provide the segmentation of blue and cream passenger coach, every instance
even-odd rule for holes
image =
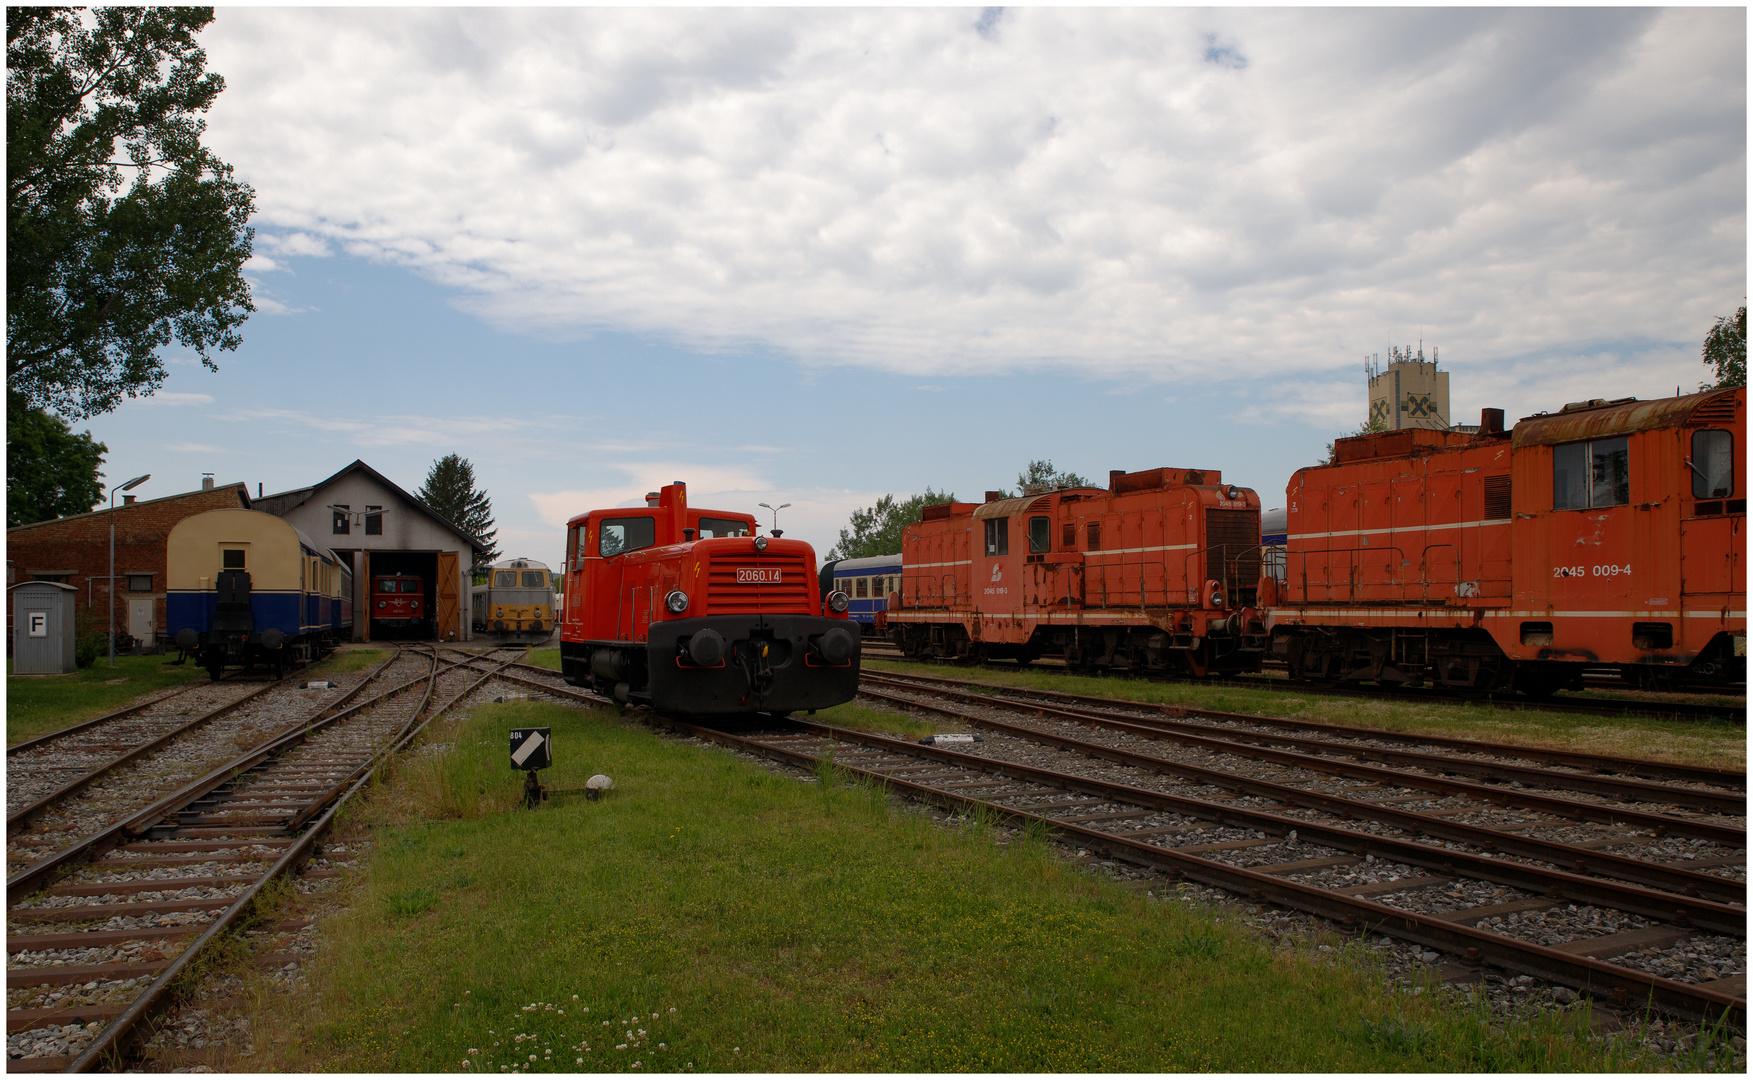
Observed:
[[[352,618],[352,572],[331,552],[319,549],[309,537],[278,516],[251,510],[221,509],[188,517],[174,527],[167,540],[167,629],[179,647],[195,654],[216,680],[227,666],[266,664],[279,672],[322,656],[351,634]]]

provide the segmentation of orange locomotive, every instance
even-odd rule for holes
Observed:
[[[1254,491],[1224,484],[1218,471],[1162,468],[1133,473],[1111,472],[1109,489],[1075,488],[1006,500],[991,493],[986,504],[952,503],[924,508],[921,522],[904,529],[902,589],[890,597],[885,619],[890,635],[909,657],[1011,658],[1025,664],[1044,655],[1062,656],[1073,668],[1202,674],[1259,670],[1267,637],[1254,609],[1261,560],[1260,503]]]
[[[845,616],[850,600],[840,591],[818,600],[814,549],[800,541],[755,535],[755,520],[747,514],[689,509],[684,485],[678,481],[647,497],[647,507],[595,510],[568,521],[561,648],[565,681],[667,711],[698,714],[811,711],[852,700],[859,671],[859,628]]]
[[[1737,464],[1746,435],[1745,388],[1653,400],[1587,401],[1525,419],[1505,433],[1500,410],[1487,410],[1478,434],[1413,429],[1338,440],[1333,465],[1302,469],[1287,491],[1288,537],[1283,581],[1262,580],[1274,655],[1286,661],[1293,677],[1328,682],[1426,683],[1481,692],[1516,690],[1536,696],[1580,686],[1583,669],[1613,666],[1638,685],[1663,686],[1675,681],[1734,683],[1745,679],[1745,476]]]

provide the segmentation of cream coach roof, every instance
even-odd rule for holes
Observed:
[[[328,563],[333,557],[318,550],[309,537],[283,519],[264,512],[239,509],[219,509],[192,516],[175,525],[167,540],[167,571],[170,590],[209,589],[219,569],[221,549],[240,548],[246,552],[244,569],[249,573],[252,591],[299,591],[304,551],[319,555]]]

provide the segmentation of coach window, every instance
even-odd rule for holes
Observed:
[[[605,557],[613,556],[653,546],[655,542],[655,519],[650,517],[635,517],[631,518],[604,518],[600,524],[599,554]]]
[[[987,556],[1001,556],[1008,555],[1008,518],[996,518],[985,521],[985,551]]]
[[[1045,516],[1030,517],[1028,530],[1030,554],[1037,554],[1050,552],[1051,530],[1050,519]]]
[[[1692,493],[1695,498],[1723,498],[1734,494],[1734,469],[1733,435],[1729,430],[1712,429],[1694,432],[1692,439],[1692,454],[1689,464],[1692,475]]]
[[[855,598],[867,598],[869,595],[869,579],[864,577],[854,579],[855,588],[854,592]]]
[[[730,537],[740,537],[749,535],[749,524],[740,520],[700,517],[699,522],[699,539]]]
[[[333,507],[333,525],[332,530],[334,535],[346,535],[350,533],[350,506],[346,504],[338,504]]]
[[[1553,470],[1553,509],[1587,509],[1629,504],[1629,445],[1627,436],[1554,447]]]
[[[516,587],[518,575],[516,570],[494,571],[493,578],[493,587],[498,588]]]
[[[222,549],[221,570],[246,570],[246,553],[244,549],[238,548]]]
[[[383,535],[383,522],[382,507],[367,505],[365,512],[365,535]]]

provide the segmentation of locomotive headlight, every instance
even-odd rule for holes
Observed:
[[[379,600],[377,603],[377,608],[382,609],[387,606],[387,602],[383,600]]]
[[[1241,490],[1237,486],[1232,484],[1227,489],[1225,493],[1227,498],[1231,500],[1236,500],[1241,498]]]
[[[683,590],[673,590],[665,596],[665,605],[671,613],[679,615],[686,610],[689,604],[689,597]]]
[[[757,551],[765,551],[768,546],[768,538],[764,536],[759,536],[754,539],[754,545]]]
[[[846,593],[836,589],[828,595],[827,602],[829,609],[837,614],[845,612],[849,607],[851,597]]]

